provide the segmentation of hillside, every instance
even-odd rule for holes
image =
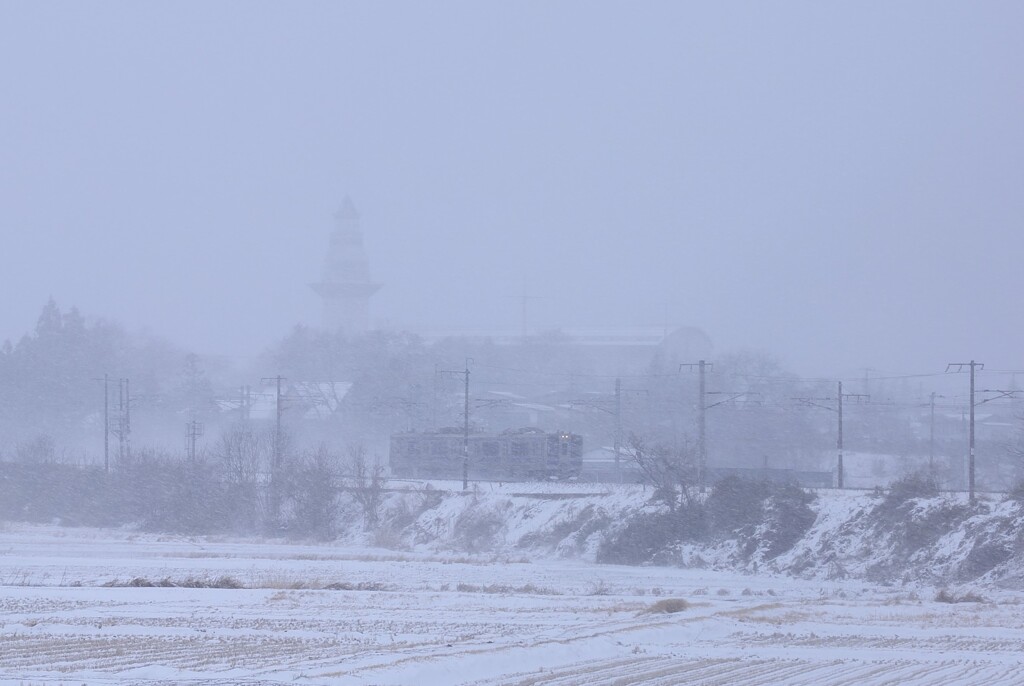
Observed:
[[[962,494],[942,494],[913,498],[913,494],[823,491],[807,503],[802,521],[798,504],[785,511],[779,503],[769,501],[747,513],[726,512],[726,523],[713,525],[724,516],[714,511],[700,515],[707,521],[700,521],[691,513],[669,513],[664,506],[650,502],[651,491],[638,486],[493,484],[459,492],[456,484],[407,485],[385,495],[377,527],[367,531],[356,508],[340,513],[350,524],[340,535],[345,541],[410,550],[451,551],[519,557],[563,557],[638,564],[661,564],[748,573],[768,573],[820,580],[857,579],[886,584],[916,583],[941,586],[977,583],[1024,589],[1024,508],[1019,501],[984,495],[972,507]],[[713,495],[705,501],[711,511]]]

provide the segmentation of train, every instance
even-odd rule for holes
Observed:
[[[582,436],[562,431],[548,432],[534,428],[507,429],[497,434],[471,433],[468,438],[468,456],[467,475],[470,480],[511,481],[571,480],[579,477],[582,467]],[[434,431],[398,433],[390,437],[389,464],[392,477],[418,479],[463,479],[463,471],[465,435],[462,430],[453,428]]]

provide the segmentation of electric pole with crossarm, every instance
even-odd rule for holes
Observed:
[[[869,399],[868,394],[843,393],[843,381],[837,381],[837,407],[821,404],[825,402],[831,403],[832,398],[792,398],[802,404],[820,408],[837,413],[838,417],[837,444],[837,487],[842,490],[845,486],[844,459],[844,414],[843,402],[844,398],[860,401]]]
[[[680,370],[684,367],[691,369],[697,368],[699,373],[698,418],[698,484],[702,492],[705,488],[707,464],[706,433],[706,372],[714,366],[710,363],[700,359],[697,363],[686,363],[680,364]]]
[[[969,422],[969,444],[968,467],[968,486],[969,500],[972,504],[975,500],[975,393],[976,371],[983,369],[985,365],[972,360],[967,363],[951,363],[947,365],[947,373],[951,371],[961,372],[965,366],[970,368]]]
[[[437,370],[435,374],[460,375],[464,376],[464,398],[463,431],[462,467],[463,487],[463,491],[468,490],[469,451],[469,428],[470,406],[470,396],[469,391],[470,371],[469,367],[472,362],[472,358],[466,358],[465,370]]]

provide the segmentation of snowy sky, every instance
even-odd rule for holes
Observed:
[[[318,276],[336,208],[348,193],[360,208],[373,275],[386,286],[374,300],[372,317],[399,327],[520,329],[520,293],[544,297],[530,302],[530,327],[688,324],[704,328],[722,350],[747,346],[772,351],[799,372],[930,371],[973,357],[999,368],[1024,368],[1020,297],[1024,290],[1024,40],[1024,4],[1018,2],[724,3],[645,2],[387,3],[373,2],[61,3],[0,1],[0,293],[0,339],[29,331],[46,299],[154,331],[201,352],[250,356],[300,322],[318,323],[319,305],[306,284]]]

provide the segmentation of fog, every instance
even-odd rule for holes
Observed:
[[[931,371],[971,358],[1016,369],[1024,341],[1020,322],[1024,141],[1020,3],[724,4],[660,3],[223,3],[4,3],[0,20],[0,220],[5,256],[0,274],[0,341],[30,331],[46,298],[153,332],[201,354],[250,359],[299,323],[318,324],[320,303],[308,286],[319,274],[336,212],[347,194],[359,208],[372,275],[385,286],[372,301],[371,320],[383,328],[520,330],[522,294],[529,295],[526,326],[533,332],[568,327],[695,326],[707,332],[718,351],[745,348],[769,351],[800,374]]]
[[[1024,574],[1024,335],[1019,301],[1024,290],[1024,3],[923,1],[840,3],[802,2],[22,2],[0,2],[0,683],[640,684],[645,683],[1020,683]]]

